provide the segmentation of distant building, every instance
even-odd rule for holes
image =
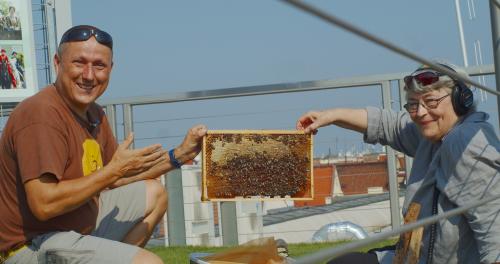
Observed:
[[[370,190],[380,190],[379,193],[388,191],[388,176],[387,161],[370,161],[372,162],[352,163],[342,163],[336,165],[341,188],[344,195],[365,194],[370,193]]]
[[[334,196],[339,196],[343,195],[338,179],[336,170],[336,166],[333,164],[329,164],[323,165],[319,164],[314,166],[313,178],[314,198],[312,201],[295,201],[294,203],[296,207],[311,206],[315,206],[329,204],[331,203],[331,198]]]
[[[333,197],[347,195],[372,194],[386,192],[388,191],[388,179],[387,158],[385,153],[372,153],[367,155],[357,156],[333,157],[329,157],[325,159],[316,159],[314,162],[314,177],[313,181],[315,198],[311,201],[295,201],[295,207],[326,205],[324,204],[330,204]],[[398,161],[397,165],[398,175],[398,182],[403,184],[405,177],[404,168],[405,164],[404,160],[404,156],[398,155]]]

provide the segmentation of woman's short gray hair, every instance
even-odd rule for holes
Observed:
[[[455,85],[456,80],[447,75],[440,76],[438,81],[429,85],[422,85],[413,79],[409,87],[406,84],[404,88],[407,93],[425,93],[430,91],[444,88],[448,88],[452,89]],[[442,60],[433,60],[432,62],[439,65],[452,69],[461,76],[465,78],[470,79],[470,77],[464,69],[453,64]],[[426,65],[421,65],[418,69],[413,72],[412,75],[421,71],[424,71],[428,69],[432,70]],[[463,83],[469,88],[471,87],[467,84]]]

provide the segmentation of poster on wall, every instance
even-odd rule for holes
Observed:
[[[21,101],[25,98],[32,95],[38,91],[36,79],[36,69],[33,28],[31,8],[31,0],[0,0],[0,102],[17,102]]]

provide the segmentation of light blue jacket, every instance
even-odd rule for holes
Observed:
[[[451,131],[438,143],[433,143],[424,138],[406,112],[397,112],[368,107],[368,128],[363,140],[368,143],[377,143],[390,146],[394,149],[414,158],[410,175],[407,182],[407,189],[403,211],[403,215],[411,202],[419,202],[422,206],[419,219],[431,216],[434,190],[436,185],[439,191],[438,213],[456,208],[461,205],[500,193],[500,141],[491,124],[487,122],[488,114],[481,112],[473,112],[463,117]],[[498,199],[483,206],[478,207],[463,214],[440,221],[437,227],[433,258],[433,263],[491,263],[500,261],[500,201]],[[419,263],[425,263],[429,244],[430,225],[424,231]],[[378,254],[380,263],[391,263],[392,254]]]

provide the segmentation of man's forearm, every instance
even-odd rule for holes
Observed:
[[[54,175],[48,174],[43,175],[39,178],[28,181],[25,185],[26,192],[29,206],[35,216],[40,220],[44,221],[71,211],[79,207],[85,203],[90,199],[119,179],[120,175],[117,174],[114,169],[108,166],[104,166],[103,168],[87,176],[69,180],[60,181],[56,179]]]
[[[118,180],[111,185],[110,188],[115,188],[129,184],[138,181],[146,180],[151,179],[155,179],[168,172],[176,168],[171,164],[167,154],[166,160],[165,159],[149,169],[145,171],[135,174],[129,176],[123,177]],[[178,147],[176,150],[177,153],[176,156],[180,156],[179,160],[183,163],[190,159],[184,154],[179,154],[183,152],[177,151]]]
[[[110,188],[115,188],[138,181],[150,179],[155,179],[168,172],[176,168],[172,164],[168,155],[166,155],[166,158],[149,169],[143,172],[121,178],[111,185]],[[193,159],[199,153],[199,149],[188,149],[182,146],[175,147],[174,155],[178,161],[182,164],[188,161]]]
[[[165,164],[170,162],[167,162],[169,161],[165,162],[162,162],[158,164],[146,171],[133,175],[132,175],[118,179],[117,181],[110,185],[110,188],[115,188],[129,184],[138,181],[151,179],[155,179],[159,177],[172,169],[174,167],[170,164]]]

